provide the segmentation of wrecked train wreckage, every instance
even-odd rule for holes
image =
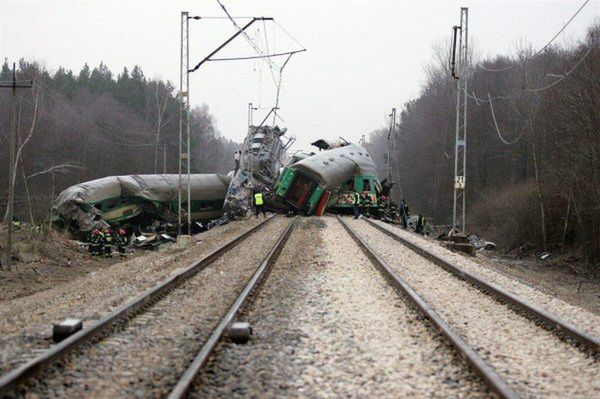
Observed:
[[[322,139],[312,144],[326,150],[287,165],[282,172],[276,187],[276,193],[278,198],[299,213],[309,215],[315,214],[320,217],[326,210],[338,212],[349,212],[352,208],[352,194],[357,191],[364,197],[369,196],[370,208],[376,208],[383,189],[379,181],[376,166],[366,149],[360,146],[346,142],[341,144],[331,145]]]
[[[224,204],[224,208],[229,218],[234,219],[238,217],[243,217],[253,208],[253,194],[258,192],[271,193],[279,177],[280,171],[285,161],[287,150],[295,140],[294,136],[287,138],[285,145],[282,139],[286,132],[286,128],[281,129],[277,126],[250,126],[249,131],[240,150],[236,159],[236,165]]]
[[[58,196],[53,205],[56,221],[69,229],[78,236],[85,236],[94,229],[102,229],[112,226],[128,225],[143,227],[151,226],[157,222],[173,225],[177,224],[179,175],[172,174],[162,175],[142,175],[112,176],[78,184],[67,188]],[[223,213],[223,202],[231,179],[227,176],[215,174],[191,174],[191,200],[192,220],[201,221],[221,217]],[[183,184],[182,198],[187,198],[187,184]],[[183,203],[182,208],[187,210],[187,203]]]

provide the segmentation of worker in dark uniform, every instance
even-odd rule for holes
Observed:
[[[355,192],[352,195],[352,201],[354,213],[354,219],[358,219],[360,216],[360,212],[359,208],[360,204],[360,197],[359,193]]]
[[[261,192],[257,192],[254,196],[254,201],[256,217],[257,219],[259,214],[262,211],[264,217],[266,218],[266,212],[264,208],[264,202],[263,193]]]
[[[420,214],[419,213],[415,230],[415,232],[418,234],[424,235],[424,229],[426,221],[426,219]]]
[[[113,231],[110,229],[105,229],[104,232],[103,247],[104,245],[104,253],[105,257],[110,258],[112,258],[113,247],[114,243],[114,238]]]
[[[363,205],[365,217],[370,217],[370,211],[372,203],[372,199],[371,198],[370,193],[366,192],[364,195]]]
[[[89,251],[92,256],[96,256],[101,255],[102,250],[101,245],[102,247],[102,235],[101,237],[100,232],[98,229],[94,229],[91,234],[90,238]]]
[[[387,208],[387,197],[385,196],[382,196],[378,197],[377,206],[378,204],[378,214],[380,219],[384,219],[384,216],[386,212]]]
[[[123,258],[127,256],[126,253],[126,247],[128,243],[128,242],[125,229],[119,229],[117,241],[117,247],[120,257]]]
[[[407,230],[408,224],[408,217],[409,219],[408,210],[408,206],[405,201],[406,200],[402,199],[401,202],[399,209],[400,213],[402,227]]]

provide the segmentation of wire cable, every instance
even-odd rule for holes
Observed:
[[[558,77],[559,79],[545,86],[534,88],[525,88],[521,91],[528,92],[540,92],[548,89],[553,87],[571,75],[582,63],[588,56],[592,51],[598,44],[598,39],[594,39],[591,44],[590,47],[584,54],[569,70],[562,74],[547,74],[546,76],[554,77]],[[473,99],[478,106],[481,106],[482,103],[486,103],[491,102],[492,99],[513,99],[517,97],[517,93],[510,95],[501,95],[490,97],[489,91],[487,94],[489,100],[478,98],[474,92],[471,94],[465,91],[466,97]]]
[[[571,74],[585,59],[591,52],[595,47],[597,45],[597,41],[593,43],[583,56],[571,69],[562,75],[559,79],[552,83],[543,87],[531,89],[525,89],[525,91],[532,92],[539,92],[550,88],[554,86],[559,83]]]
[[[576,12],[565,24],[554,36],[546,45],[536,52],[517,63],[505,68],[501,68],[497,69],[487,68],[482,65],[479,65],[479,68],[489,72],[502,72],[510,70],[518,66],[523,64],[532,59],[538,56],[541,52],[546,50],[573,20],[589,2],[591,0],[586,0]]]
[[[523,135],[524,134],[522,134],[513,141],[511,142],[505,140],[501,133],[497,123],[491,98],[488,92],[488,97],[491,111],[495,127],[498,135],[500,139],[503,143],[507,145],[511,145],[516,143],[520,140]]]

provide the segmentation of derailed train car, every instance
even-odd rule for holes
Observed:
[[[276,194],[285,203],[300,213],[308,215],[314,214],[322,215],[326,209],[339,212],[349,212],[352,207],[352,193],[357,192],[370,197],[373,207],[377,207],[378,197],[382,189],[378,179],[376,166],[366,149],[354,144],[350,144],[337,148],[327,150],[305,158],[285,167],[276,186]]]
[[[288,138],[286,142],[282,140],[287,131],[285,128],[281,129],[277,126],[250,126],[248,133],[240,150],[240,158],[233,175],[227,194],[224,207],[230,217],[244,216],[253,208],[253,193],[260,191],[271,191],[278,180],[280,170],[286,157],[286,151],[294,140],[293,136]]]
[[[59,222],[77,233],[84,234],[94,229],[129,223],[150,224],[156,220],[169,223],[177,223],[179,175],[172,174],[162,175],[142,175],[112,176],[78,184],[65,189],[57,198],[53,206]],[[192,174],[191,179],[191,215],[193,220],[205,220],[223,216],[223,204],[231,178],[216,174]],[[183,198],[187,200],[187,184],[183,184]],[[181,207],[187,210],[187,201]]]

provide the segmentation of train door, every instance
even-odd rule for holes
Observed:
[[[316,183],[312,180],[306,176],[296,172],[296,175],[286,195],[285,199],[293,206],[300,209],[308,202],[312,193],[316,187]]]

